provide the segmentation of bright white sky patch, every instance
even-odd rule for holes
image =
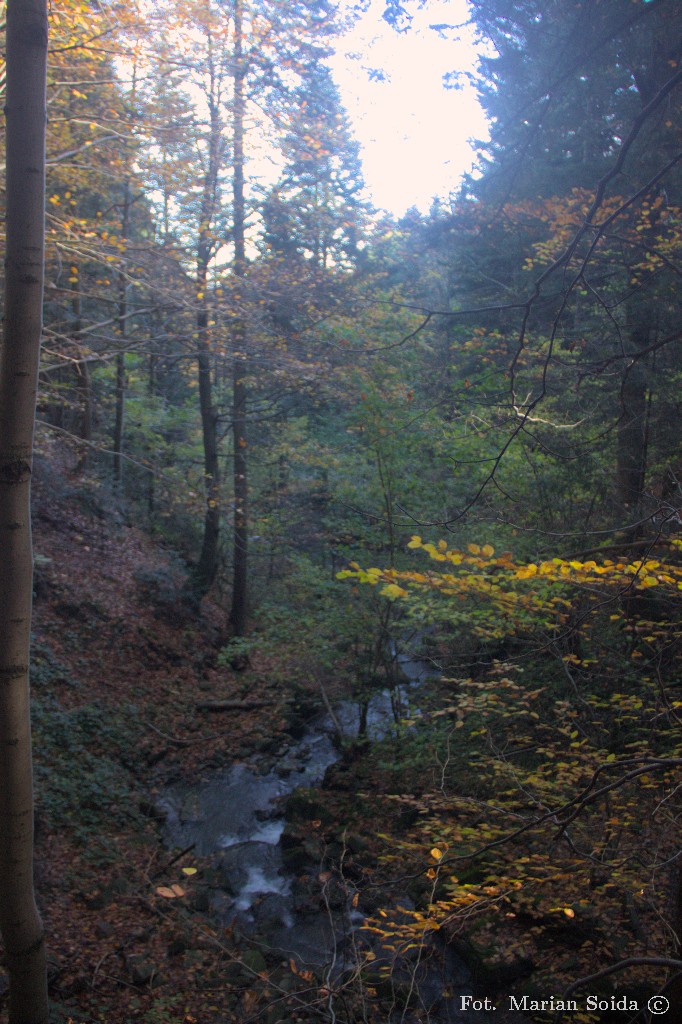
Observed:
[[[461,89],[446,89],[443,85],[444,74],[472,71],[477,57],[470,30],[463,24],[467,17],[467,0],[429,0],[422,10],[411,9],[413,23],[406,33],[398,34],[381,18],[385,5],[382,0],[373,0],[369,9],[349,34],[337,42],[337,53],[329,62],[361,147],[364,176],[374,205],[399,216],[412,205],[426,213],[434,196],[445,197],[457,187],[462,174],[471,169],[474,157],[468,140],[487,137],[486,122],[473,90],[465,81]],[[441,34],[428,27],[434,25],[463,26]],[[387,76],[385,81],[371,80],[370,69],[379,69]]]

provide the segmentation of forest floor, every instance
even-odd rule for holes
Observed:
[[[33,695],[39,711],[34,726],[37,800],[36,853],[39,899],[48,937],[53,1020],[112,1024],[247,1020],[264,1003],[265,979],[243,962],[244,949],[229,933],[215,933],[196,893],[203,866],[190,852],[178,861],[162,845],[154,795],[171,780],[198,779],[222,766],[246,759],[286,730],[286,693],[281,691],[281,669],[261,660],[240,673],[216,663],[223,638],[224,611],[205,600],[198,615],[189,615],[182,598],[183,577],[176,555],[127,522],[111,500],[73,472],[67,455],[58,453],[38,467],[33,487],[35,571]],[[227,701],[231,706],[216,713],[199,708],[198,704]],[[230,998],[225,1001],[226,966],[232,965]]]
[[[221,661],[226,611],[205,600],[198,614],[190,614],[182,600],[183,568],[175,552],[128,523],[115,501],[75,472],[67,454],[58,451],[38,465],[33,488],[35,575],[33,670],[37,886],[48,939],[53,1024],[213,1024],[331,1020],[385,1021],[385,1010],[361,1008],[367,994],[377,994],[357,979],[335,999],[318,979],[289,962],[266,961],[255,944],[232,926],[218,929],[206,912],[210,865],[192,851],[170,851],[162,843],[162,819],[154,801],[165,786],[178,781],[198,781],[228,764],[267,759],[291,728],[292,701],[319,707],[319,690],[299,678],[296,664],[283,664],[274,651],[238,671]],[[390,831],[396,811],[390,801],[358,800],[358,791],[390,791],[390,771],[377,764],[339,762],[334,785],[325,795],[325,818],[303,824],[304,837],[323,852],[342,828],[363,836],[354,870],[351,851],[345,853],[356,878],[374,878],[390,902],[390,883],[375,875],[381,831]],[[0,1011],[7,991],[7,980],[0,972]],[[200,706],[223,702],[221,711]],[[330,679],[331,700],[338,696]]]

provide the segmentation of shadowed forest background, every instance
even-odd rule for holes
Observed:
[[[468,0],[481,50],[475,84],[491,125],[476,170],[430,208],[396,219],[371,207],[364,191],[360,151],[325,59],[360,8],[324,0],[53,1],[49,14],[45,299],[33,489],[34,613],[32,665],[37,889],[46,928],[52,1021],[164,1024],[441,1021],[457,984],[446,981],[429,1005],[415,980],[424,964],[462,957],[477,996],[526,998],[525,1013],[493,1014],[498,1024],[557,1019],[535,1003],[551,995],[582,1000],[573,1021],[648,1022],[648,997],[665,994],[677,1021],[682,1003],[682,881],[680,874],[682,496],[680,295],[682,291],[682,8],[677,0]],[[164,845],[163,793],[242,763],[273,773],[309,723],[325,713],[337,733],[338,758],[318,786],[289,795],[282,843],[306,906],[357,911],[352,960],[341,971],[284,958],[235,919],[213,913],[220,866],[214,857]],[[391,721],[373,735],[370,703],[379,692],[391,695]],[[394,32],[409,31],[410,4],[390,1],[384,16]],[[428,667],[411,699],[403,667],[410,658]],[[587,1010],[588,991],[610,1004]],[[626,994],[639,1009],[609,1002]]]

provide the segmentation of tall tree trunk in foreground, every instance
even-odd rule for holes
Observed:
[[[7,124],[5,321],[0,359],[0,926],[10,978],[10,1024],[46,1024],[48,1017],[44,931],[35,903],[33,884],[33,807],[28,666],[32,599],[32,558],[30,508],[30,485],[41,329],[43,277],[47,26],[47,0],[7,0]]]
[[[247,503],[248,499],[246,419],[248,395],[246,381],[246,326],[243,319],[237,319],[232,331],[233,352],[233,428],[234,450],[233,473],[235,507],[234,520],[233,581],[230,621],[234,636],[243,636],[246,628],[247,601],[248,535]],[[234,274],[238,284],[245,276],[246,266],[245,243],[244,156],[245,87],[246,71],[243,50],[243,15],[242,0],[234,0],[234,54],[233,170]]]

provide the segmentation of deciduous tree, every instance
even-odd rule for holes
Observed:
[[[4,878],[0,890],[0,925],[10,976],[10,1024],[46,1024],[48,1017],[44,928],[36,907],[33,884],[33,806],[29,698],[29,658],[32,597],[32,556],[30,506],[30,487],[42,317],[44,229],[47,4],[41,0],[7,0],[7,127],[5,300],[3,337],[0,353],[0,869]]]

